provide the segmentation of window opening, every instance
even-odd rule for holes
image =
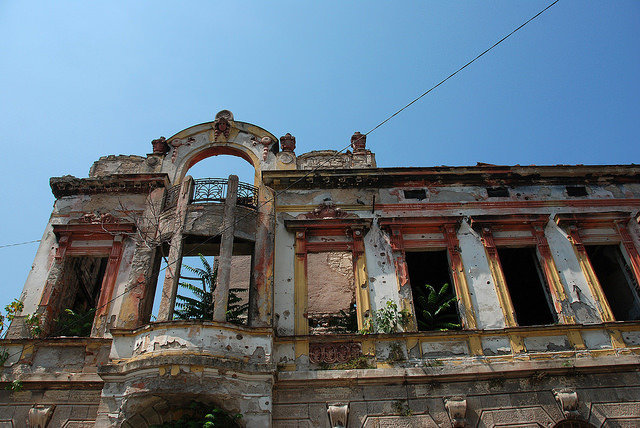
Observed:
[[[547,285],[541,270],[534,247],[524,247],[522,248],[497,248],[498,255],[507,286],[515,312],[517,323],[521,326],[545,325],[555,323],[556,319],[552,309],[552,304]]]
[[[173,317],[174,320],[213,320],[213,297],[212,293],[218,285],[218,258],[220,246],[220,236],[209,237],[205,236],[186,235],[183,242],[183,255],[180,268],[177,274],[179,278]],[[236,239],[233,246],[235,252],[232,256],[229,289],[229,296],[227,304],[227,321],[238,324],[247,324],[250,288],[251,288],[253,242]],[[151,320],[155,321],[157,317],[165,279],[169,249],[165,246],[163,250],[165,257],[158,253],[160,259],[157,263],[157,281],[155,290]]]
[[[487,193],[489,198],[490,197],[509,197],[510,195],[509,190],[505,187],[494,187],[490,188],[486,188]]]
[[[585,186],[567,186],[566,188],[567,194],[568,196],[573,197],[582,197],[587,196],[587,192]]]
[[[75,256],[66,258],[63,274],[64,291],[60,303],[60,311],[52,333],[57,336],[90,336],[93,322],[104,276],[108,262],[108,257],[82,256]]]
[[[425,189],[413,189],[411,190],[405,190],[403,191],[405,200],[406,199],[413,199],[422,200],[426,199],[426,193]]]
[[[405,256],[409,275],[418,327],[419,331],[457,329],[462,328],[457,308],[457,303],[446,249],[441,251],[407,252]]]
[[[592,266],[616,320],[623,321],[640,320],[640,302],[637,290],[637,285],[631,274],[618,245],[585,245],[586,251]]]
[[[357,322],[355,300],[355,285],[353,268],[352,253],[347,251],[330,251],[332,252],[307,253],[308,317],[310,334],[337,333],[352,333],[357,331]]]

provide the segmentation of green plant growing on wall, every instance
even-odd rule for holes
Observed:
[[[25,318],[25,323],[29,332],[30,336],[33,338],[40,336],[42,332],[40,314],[28,314]]]
[[[74,311],[71,309],[65,309],[62,313],[56,320],[56,333],[60,336],[71,336],[86,337],[90,336],[96,309],[91,307],[90,309],[82,311]]]
[[[8,326],[8,322],[12,322],[16,315],[24,309],[24,304],[16,298],[9,305],[5,306],[6,315],[0,314],[0,334],[4,333],[4,329]],[[31,337],[36,337],[41,334],[40,318],[40,314],[30,314],[24,317],[25,324]]]
[[[416,303],[416,313],[419,330],[447,330],[460,329],[461,327],[456,310],[456,298],[448,283],[444,283],[438,291],[431,285],[425,284],[423,288],[416,288],[414,291],[414,300]]]
[[[411,316],[410,311],[406,309],[403,309],[399,311],[396,303],[392,301],[387,301],[385,305],[374,314],[374,323],[377,332],[382,333],[389,334],[397,332],[399,326],[406,328],[410,322]]]
[[[213,291],[215,290],[218,271],[217,266],[213,267],[210,264],[202,254],[198,254],[202,264],[202,268],[195,267],[184,265],[185,268],[197,276],[195,277],[182,277],[190,281],[199,282],[199,285],[195,285],[189,282],[184,281],[179,283],[180,287],[191,292],[194,295],[191,297],[180,294],[176,295],[176,301],[174,318],[177,319],[213,320]],[[237,293],[244,290],[233,288],[229,290],[229,295],[227,307],[227,321],[235,323],[242,323],[242,319],[248,311],[248,303],[241,303],[242,299],[238,297]]]
[[[15,380],[13,381],[4,389],[9,390],[14,392],[18,392],[22,390],[23,386],[23,382],[19,380]]]

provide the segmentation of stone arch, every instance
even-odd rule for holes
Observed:
[[[229,409],[224,407],[218,400],[212,399],[201,394],[191,394],[187,393],[175,394],[162,393],[160,394],[144,394],[130,397],[124,417],[120,426],[124,428],[149,428],[149,427],[175,421],[184,415],[189,413],[192,403],[197,402],[211,408],[219,408],[231,414],[238,409]]]
[[[224,110],[216,114],[216,121],[199,124],[186,129],[167,139],[170,152],[163,164],[163,171],[168,173],[173,184],[181,183],[189,169],[197,163],[209,157],[220,155],[229,155],[238,157],[243,159],[253,166],[255,172],[253,184],[257,186],[261,185],[261,172],[270,169],[275,169],[276,162],[275,155],[279,150],[278,140],[274,135],[259,127],[248,123],[235,121],[231,112]]]

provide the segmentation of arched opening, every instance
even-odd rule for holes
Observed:
[[[243,146],[233,143],[228,143],[224,146],[213,146],[193,153],[188,156],[179,172],[178,178],[175,183],[180,183],[188,174],[195,178],[201,174],[205,174],[200,178],[213,177],[226,177],[230,174],[238,175],[241,182],[245,182],[259,187],[261,179],[260,161],[252,151]],[[215,175],[210,175],[209,171],[213,171],[216,167],[221,167],[220,172],[229,171],[226,175],[221,174]],[[229,165],[229,168],[225,167],[225,163]],[[237,168],[236,172],[231,168]]]
[[[181,230],[181,262],[176,264],[175,274],[179,277],[172,319],[193,320],[213,320],[214,295],[220,279],[228,290],[227,309],[227,321],[238,324],[248,324],[249,296],[252,282],[255,241],[255,234],[249,230],[255,229],[255,217],[258,206],[260,176],[254,165],[259,165],[253,153],[230,147],[212,147],[193,154],[186,162],[182,174],[183,179],[187,174],[193,178],[187,218],[188,225]],[[231,259],[223,257],[224,215],[230,174],[239,178],[235,215],[232,250],[225,253]],[[151,320],[158,319],[168,263],[169,246],[159,247],[157,268],[158,274]],[[177,209],[165,203],[164,210]],[[225,267],[230,270],[223,274]],[[178,189],[180,184],[174,184]]]

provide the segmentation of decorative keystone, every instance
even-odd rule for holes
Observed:
[[[160,138],[152,140],[153,154],[165,155],[170,149],[170,148],[165,138],[166,137],[160,137]]]
[[[452,426],[456,428],[467,427],[468,425],[466,418],[467,403],[465,398],[457,396],[458,397],[450,397],[444,399],[446,409],[452,422]]]
[[[579,402],[577,392],[571,389],[565,388],[560,389],[554,389],[553,393],[563,412],[564,416],[568,419],[576,419],[580,417],[578,410],[578,406]]]
[[[345,404],[334,404],[328,405],[328,410],[327,410],[330,421],[330,426],[333,428],[347,428],[348,419],[349,403]]]
[[[42,405],[35,405],[28,411],[28,428],[45,428],[47,427],[55,409],[55,405],[46,406]]]
[[[296,140],[294,136],[293,136],[289,133],[287,133],[287,134],[281,137],[280,138],[280,142],[281,150],[284,152],[294,152],[296,145]]]
[[[220,135],[224,135],[227,139],[229,137],[230,131],[231,126],[229,120],[224,116],[220,116],[215,119],[214,125],[214,139],[217,140]]]
[[[366,135],[360,133],[360,132],[356,132],[352,135],[351,140],[351,145],[355,153],[356,152],[362,152],[366,150]]]

